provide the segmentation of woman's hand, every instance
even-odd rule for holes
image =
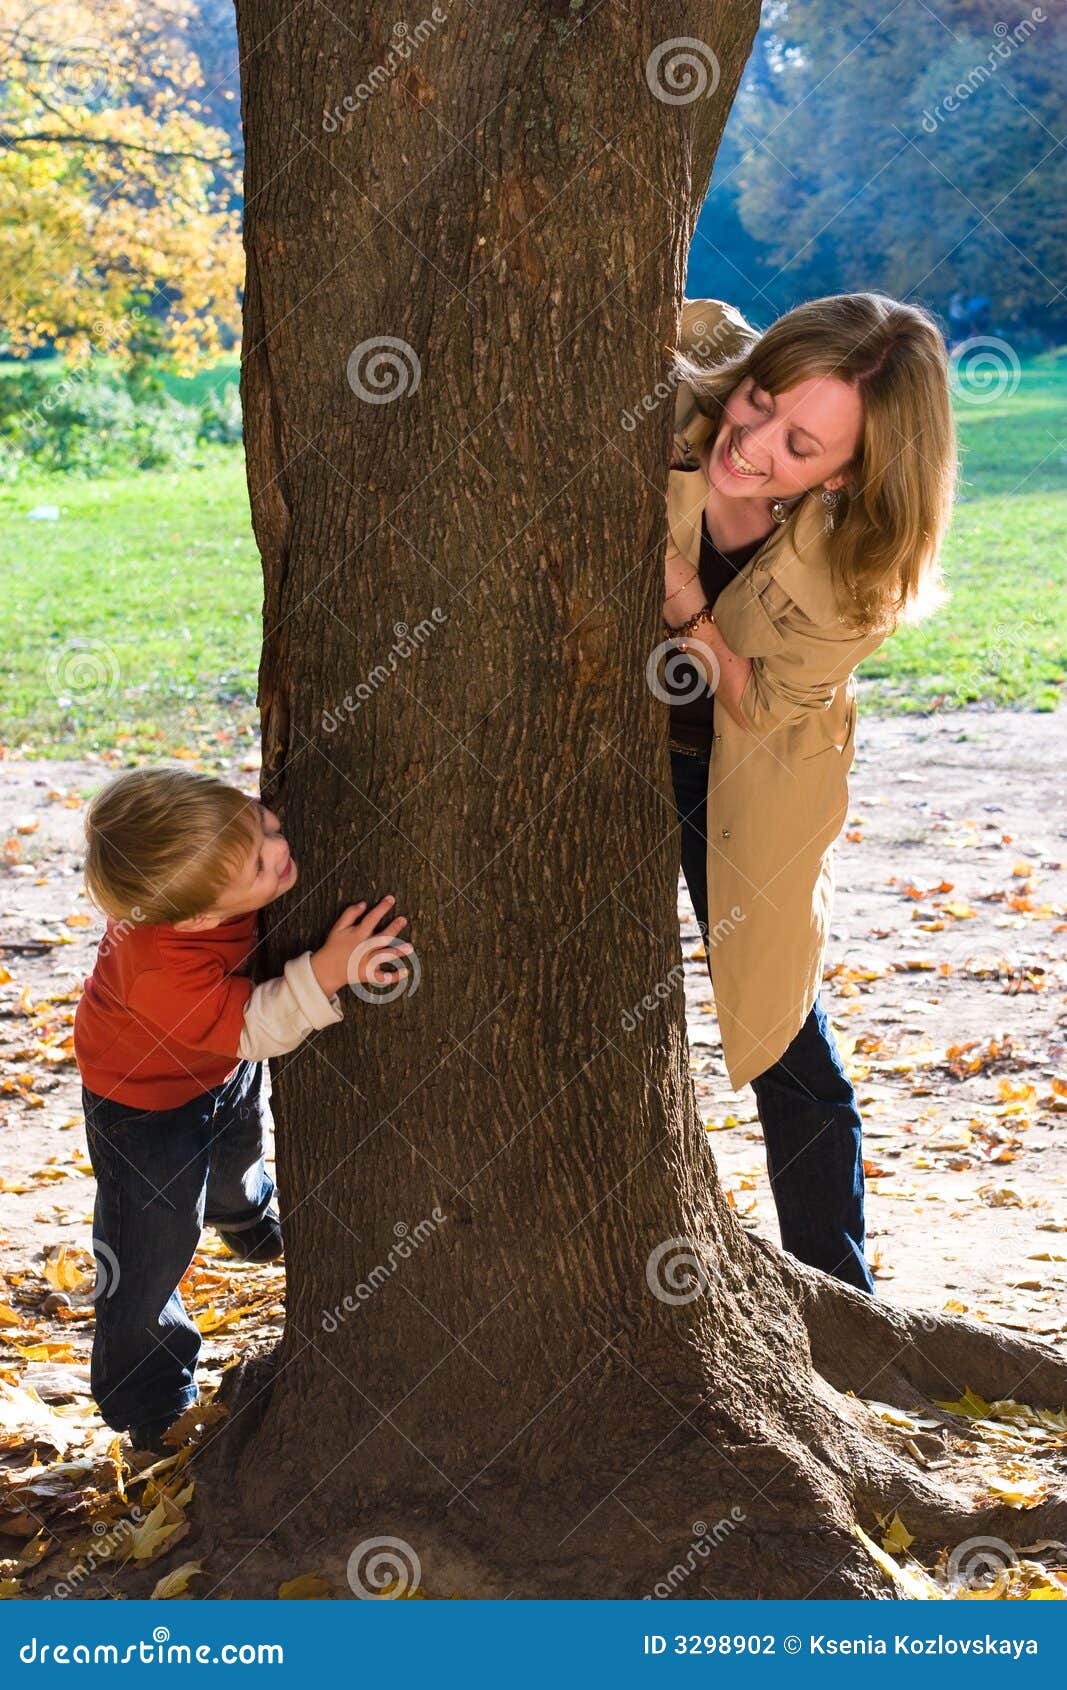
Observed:
[[[746,688],[752,668],[751,660],[736,654],[729,648],[715,623],[702,623],[696,632],[688,635],[678,641],[678,649],[686,654],[704,673],[710,690],[714,693],[717,707],[722,707],[745,733],[752,731],[740,710],[740,700]]]

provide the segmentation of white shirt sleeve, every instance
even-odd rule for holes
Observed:
[[[237,1054],[239,1058],[255,1061],[286,1053],[296,1048],[311,1031],[343,1020],[337,994],[328,998],[316,979],[311,964],[311,951],[286,962],[282,975],[254,987],[244,1010],[244,1023]]]

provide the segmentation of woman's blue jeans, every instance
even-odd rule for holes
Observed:
[[[97,1182],[93,1227],[93,1250],[98,1262],[90,1387],[104,1421],[118,1431],[180,1414],[199,1396],[194,1376],[202,1337],[185,1309],[178,1286],[192,1260],[205,1224],[239,1232],[256,1224],[267,1210],[276,1190],[263,1163],[265,1099],[263,1064],[243,1061],[225,1083],[178,1107],[147,1112],[83,1091],[88,1150]]]
[[[805,1022],[780,1060],[752,1081],[765,1142],[768,1169],[784,1249],[801,1260],[871,1294],[874,1283],[865,1259],[864,1187],[860,1114],[821,1001],[818,996]],[[681,864],[709,960],[707,870],[707,804],[709,757],[671,750],[672,779],[681,827]]]

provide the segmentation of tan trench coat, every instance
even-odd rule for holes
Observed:
[[[730,649],[753,662],[739,707],[752,732],[744,732],[723,709],[716,709],[708,797],[709,960],[727,1071],[735,1088],[759,1075],[782,1056],[810,1012],[820,986],[833,892],[833,845],[848,814],[847,775],[853,759],[856,712],[854,669],[885,637],[855,632],[841,619],[825,553],[823,508],[817,496],[808,494],[716,600],[715,618]],[[668,525],[674,544],[696,569],[699,562],[701,515],[709,488],[702,469],[669,471]],[[710,333],[722,349],[724,322],[739,349],[754,332],[731,308],[713,300],[695,300],[683,306],[680,346],[687,351]],[[682,383],[676,396],[675,440],[695,446],[704,442],[713,424],[693,407],[691,390]]]

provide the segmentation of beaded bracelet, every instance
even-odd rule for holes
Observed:
[[[678,627],[671,628],[664,622],[664,630],[667,638],[677,639],[694,632],[701,622],[706,622],[710,625],[715,624],[715,617],[710,606],[705,603],[697,612]]]

